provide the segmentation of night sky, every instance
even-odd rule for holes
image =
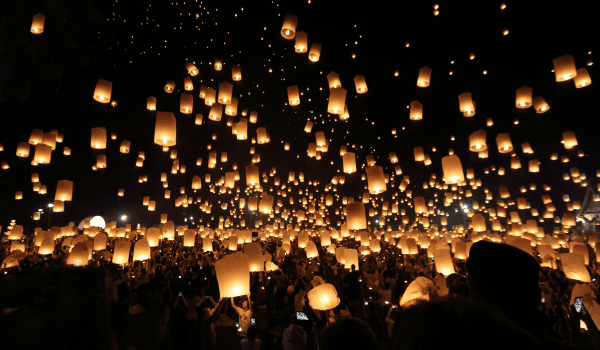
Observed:
[[[587,187],[598,192],[596,136],[600,126],[594,108],[598,98],[593,51],[599,40],[591,1],[571,1],[555,8],[545,1],[507,1],[504,11],[500,1],[363,2],[312,0],[312,1],[3,1],[0,6],[0,160],[10,167],[0,171],[0,225],[4,232],[12,219],[30,232],[37,226],[47,229],[48,209],[39,221],[32,221],[33,213],[53,201],[58,180],[70,180],[74,182],[73,200],[65,203],[65,213],[52,213],[51,225],[64,226],[100,214],[105,220],[151,227],[160,223],[161,212],[177,225],[218,225],[220,215],[237,228],[241,220],[252,228],[258,219],[265,225],[297,223],[292,213],[301,209],[302,199],[312,193],[317,210],[323,193],[334,195],[334,204],[322,212],[336,230],[345,219],[334,210],[342,208],[342,196],[361,200],[367,181],[361,179],[368,154],[391,176],[400,164],[403,175],[392,176],[385,193],[372,197],[366,208],[378,211],[369,219],[372,228],[401,230],[402,215],[386,215],[386,225],[383,228],[375,220],[380,219],[382,202],[398,203],[413,224],[416,216],[411,199],[421,195],[428,201],[437,199],[435,213],[450,213],[449,224],[463,224],[469,218],[453,210],[459,207],[459,199],[444,207],[444,194],[452,189],[423,188],[433,175],[443,185],[441,160],[451,149],[460,157],[464,171],[472,167],[481,186],[474,189],[469,184],[454,192],[470,205],[477,199],[481,209],[475,212],[488,217],[486,208],[497,208],[500,186],[507,186],[512,197],[504,200],[509,211],[518,211],[522,221],[540,218],[545,209],[541,195],[550,194],[560,217],[568,210],[562,195],[569,194],[571,201],[582,201]],[[237,123],[244,109],[258,112],[258,123],[248,123],[248,140],[237,140],[224,113],[221,122],[208,120],[209,108],[199,96],[201,85],[215,89],[225,80],[233,84],[233,97],[238,99]],[[282,201],[288,220],[248,211],[248,197],[261,192],[246,190],[244,169],[252,161],[251,145],[260,156],[259,173],[267,173],[268,183],[262,183],[263,191]],[[15,156],[18,142],[27,142],[33,129],[56,130],[65,137],[52,153],[51,164],[32,166],[33,145],[27,158]],[[157,111],[174,112],[177,120],[177,145],[165,152],[153,142],[156,111],[145,110],[148,95],[157,97]],[[285,14],[298,15],[297,30],[308,33],[308,48],[315,42],[323,45],[318,63],[309,61],[308,54],[294,52],[294,40],[285,40],[280,33]],[[577,69],[586,67],[592,80],[592,85],[577,89],[573,81],[555,82],[553,59],[568,54],[573,56]],[[241,177],[230,194],[210,193],[208,183],[195,193],[190,187],[194,175],[210,174],[213,186],[236,162]],[[326,74],[337,72],[346,91],[349,120],[327,113],[329,90]],[[193,62],[201,73],[193,78],[193,115],[179,113],[186,62]],[[537,114],[533,108],[516,109],[514,90],[526,86],[533,88],[533,97],[542,96],[551,108],[545,113]],[[510,169],[511,154],[499,154],[495,140],[497,133],[509,133],[522,169]],[[477,153],[469,151],[469,135],[478,129],[486,129],[489,158],[479,159]],[[97,102],[92,97],[98,78],[113,81],[111,100],[118,102],[116,107]],[[309,143],[315,143],[315,132],[323,131],[330,144],[319,160],[306,156]],[[94,150],[90,146],[91,129],[102,125],[109,135],[106,150]],[[458,95],[469,91],[476,102],[476,115],[467,119],[459,110]],[[340,145],[356,153],[358,173],[343,174]],[[29,33],[33,14],[46,14],[44,33]],[[423,120],[410,121],[408,105],[417,99],[423,105]],[[287,86],[297,85],[302,94],[298,106],[288,106]],[[430,87],[417,87],[419,68],[432,68]],[[561,143],[563,131],[574,131],[579,146],[568,150]],[[170,174],[174,159],[169,159],[171,149],[176,149],[180,165],[186,165],[186,173]],[[509,204],[521,196],[541,215],[534,218],[530,212]],[[433,163],[428,166],[414,160],[413,149],[422,146]],[[271,141],[266,144],[252,144],[257,128],[265,126]],[[47,186],[47,195],[33,192],[31,173],[39,173],[41,183]],[[195,199],[187,208],[174,207],[182,186],[187,196]],[[356,75],[364,75],[368,93],[358,94],[353,80]],[[562,175],[576,167],[586,178],[576,183]],[[106,154],[107,169],[92,170],[98,154]],[[288,172],[304,172],[305,182],[288,183]],[[345,175],[345,184],[326,190],[334,175]],[[409,176],[411,197],[397,188],[404,176]],[[156,211],[150,212],[141,204],[146,195],[157,202]],[[166,172],[171,199],[165,199],[160,174]],[[208,168],[208,153],[217,151],[219,161],[213,170]],[[537,223],[547,234],[556,226],[551,218]],[[240,64],[242,81],[232,82],[231,67]],[[528,160],[540,160],[540,173],[529,173]],[[132,141],[128,155],[119,151],[122,139]],[[275,176],[286,186],[287,198],[277,193],[282,188],[274,185]],[[163,90],[168,80],[176,81],[173,94]],[[135,165],[139,151],[145,151],[143,168]],[[534,154],[524,154],[521,144],[529,141]],[[210,215],[199,208],[201,202],[213,206]],[[315,123],[310,133],[303,132],[308,119]],[[202,125],[194,125],[196,112],[204,116]],[[388,153],[396,152],[399,162],[391,164]],[[213,67],[216,58],[224,63],[221,72]],[[493,194],[493,199],[485,204],[486,189]],[[240,211],[238,198],[245,198],[246,207]],[[228,162],[220,163],[221,152],[227,152]],[[23,191],[23,200],[15,200],[15,191]],[[439,223],[439,215],[428,215],[432,223]],[[138,183],[139,176],[148,175],[148,182]],[[73,150],[70,156],[63,155],[64,146]],[[118,189],[125,188],[125,196],[117,197]],[[230,203],[227,210],[221,210],[221,202]],[[505,167],[506,175],[498,175],[498,168]],[[465,198],[464,191],[471,190],[473,197]],[[570,162],[562,163],[560,156],[568,156]],[[439,15],[434,15],[434,5],[439,4]],[[291,143],[289,152],[284,150],[284,142]],[[558,153],[559,160],[551,160],[551,153]],[[196,158],[202,158],[202,166],[196,166]],[[302,222],[302,227],[313,227],[312,223]],[[490,117],[494,126],[485,126]]]

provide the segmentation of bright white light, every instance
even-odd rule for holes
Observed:
[[[99,216],[94,216],[90,221],[90,227],[99,227],[103,229],[105,228],[105,222],[103,218]]]
[[[55,205],[53,203],[49,203],[47,206],[47,207],[51,208]]]

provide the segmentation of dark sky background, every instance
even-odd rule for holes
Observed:
[[[513,200],[524,196],[541,215],[545,209],[541,199],[546,183],[560,217],[566,209],[562,194],[582,202],[586,188],[561,177],[575,166],[586,175],[588,187],[597,190],[598,157],[595,65],[587,66],[593,85],[576,90],[573,81],[555,82],[552,60],[567,53],[573,56],[578,69],[593,61],[598,35],[591,1],[572,1],[556,7],[545,1],[507,1],[503,11],[499,1],[384,2],[371,0],[360,4],[337,0],[273,1],[28,1],[6,0],[0,6],[0,142],[4,148],[0,156],[11,168],[0,171],[0,226],[6,227],[13,219],[30,231],[48,224],[47,210],[38,223],[31,219],[33,213],[53,201],[57,180],[74,180],[73,201],[65,204],[65,213],[52,213],[51,225],[63,226],[97,214],[111,221],[128,214],[128,224],[157,225],[163,212],[178,225],[185,224],[184,218],[194,217],[194,223],[217,227],[220,216],[230,217],[235,227],[243,219],[248,227],[260,219],[271,225],[276,219],[239,210],[238,202],[221,211],[219,201],[230,202],[236,194],[211,194],[206,183],[196,194],[190,189],[193,175],[211,174],[213,184],[236,163],[240,174],[240,198],[247,198],[244,167],[251,162],[250,146],[255,146],[261,174],[276,167],[276,176],[286,184],[288,171],[303,172],[306,180],[293,188],[294,206],[277,194],[273,176],[263,188],[290,211],[298,210],[308,188],[318,201],[322,193],[338,195],[327,216],[333,228],[342,218],[334,213],[345,195],[359,199],[364,191],[361,168],[334,191],[324,192],[325,187],[342,168],[341,145],[356,153],[359,168],[371,153],[388,175],[395,171],[388,154],[396,151],[403,174],[390,181],[387,191],[372,203],[401,201],[412,222],[416,216],[402,193],[394,196],[404,175],[410,176],[412,197],[443,198],[444,191],[421,186],[433,174],[442,182],[441,158],[452,148],[466,169],[471,167],[482,184],[466,202],[484,204],[485,188],[495,196],[486,206],[495,209],[499,186],[508,186]],[[202,84],[217,89],[222,81],[234,83],[233,94],[239,102],[237,122],[243,109],[258,111],[258,123],[248,125],[248,141],[239,141],[231,132],[225,113],[220,123],[207,118],[210,109],[198,95]],[[177,119],[177,155],[187,173],[170,174],[173,161],[153,140],[156,112],[146,111],[147,96],[156,96],[158,111],[172,111]],[[32,166],[33,146],[27,159],[15,156],[17,142],[27,142],[33,128],[49,131],[56,128],[63,136],[48,165]],[[314,41],[323,45],[319,62],[309,62],[307,53],[294,53],[294,40],[285,40],[280,33],[285,13],[298,15],[297,30],[307,32],[309,47]],[[346,91],[350,120],[344,121],[327,113],[328,88],[326,74],[337,72]],[[201,73],[193,79],[194,115],[178,113],[186,61],[193,61]],[[543,96],[550,106],[548,113],[536,114],[532,107],[523,110],[515,108],[515,90],[522,86],[533,87],[533,96]],[[509,133],[523,168],[510,170],[510,154],[498,154],[495,141],[497,133]],[[468,149],[468,135],[481,128],[486,129],[489,159],[480,159]],[[93,100],[92,95],[98,78],[113,81],[112,100],[118,101],[116,108]],[[320,160],[307,157],[308,144],[315,141],[316,131],[323,131],[331,144]],[[213,205],[211,214],[203,213],[195,203],[186,208],[173,206],[182,186],[188,195]],[[458,109],[458,94],[471,91],[476,104],[476,116],[466,119]],[[90,149],[91,127],[105,126],[109,136],[106,150]],[[34,35],[29,32],[33,14],[46,13],[45,33]],[[297,84],[302,93],[300,106],[288,107],[286,87]],[[215,150],[228,153],[228,162],[208,169],[208,153]],[[432,68],[431,85],[423,89],[415,85],[420,67]],[[423,120],[411,122],[407,105],[417,99],[423,106]],[[250,139],[262,125],[270,133],[270,144],[252,145]],[[563,131],[575,131],[579,146],[566,151],[561,143]],[[421,145],[433,163],[428,166],[415,162],[412,149]],[[49,192],[43,196],[32,190],[31,173],[37,173]],[[364,74],[369,91],[357,95],[353,78]],[[92,170],[97,154],[107,155],[107,169]],[[167,172],[171,199],[165,199],[159,176]],[[540,173],[529,173],[526,165],[531,158],[540,160]],[[144,196],[157,201],[156,211],[150,212],[141,204]],[[241,65],[242,81],[232,82],[231,66]],[[132,141],[129,155],[118,152],[122,139]],[[549,160],[552,152],[568,156],[570,163]],[[394,215],[385,220],[396,231],[402,217]],[[142,168],[134,166],[139,151],[145,151],[146,159]],[[163,89],[168,79],[176,82],[175,92],[168,94]],[[518,187],[535,183],[538,189],[519,194]],[[463,216],[451,211],[450,224],[463,223]],[[440,200],[435,208],[446,211],[457,208],[458,201],[446,208]],[[520,146],[528,141],[535,153],[524,154]],[[548,220],[538,224],[550,233],[555,224]],[[203,125],[194,125],[195,112],[204,114]],[[302,131],[307,120],[314,122],[311,134]],[[506,167],[504,176],[483,169]],[[216,72],[212,64],[219,57],[224,69]],[[532,218],[529,210],[519,211],[522,221]],[[148,183],[138,184],[139,175],[148,175]],[[72,149],[71,157],[61,154],[65,146]],[[15,191],[23,191],[23,200],[15,200]],[[125,197],[117,197],[118,188],[125,188]],[[290,142],[291,151],[284,151],[283,142]],[[486,127],[486,119],[493,118],[493,127]],[[433,14],[435,3],[439,4],[439,16]],[[201,167],[194,164],[199,157],[203,159]],[[113,131],[118,139],[109,140]],[[586,156],[576,157],[580,149]]]

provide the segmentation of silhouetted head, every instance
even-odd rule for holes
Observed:
[[[378,339],[372,331],[366,322],[354,317],[349,317],[331,324],[322,332],[321,339],[321,350],[336,350],[359,349],[380,350],[381,346]]]
[[[484,241],[479,241],[472,245],[466,265],[468,286],[472,298],[485,301],[495,306],[514,321],[524,326],[528,326],[541,300],[541,291],[539,287],[539,277],[540,265],[531,255],[515,247],[509,245]]]
[[[463,350],[496,349],[543,349],[543,345],[527,331],[510,320],[493,307],[485,303],[460,297],[444,297],[432,302],[421,302],[399,312],[395,320],[391,350],[402,350],[441,349],[457,347]]]

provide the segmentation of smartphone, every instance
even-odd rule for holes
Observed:
[[[582,308],[583,302],[583,297],[576,297],[575,300],[574,304],[576,311],[576,312],[580,313]]]
[[[541,303],[544,304],[545,302],[545,298],[541,298]]]
[[[297,320],[303,320],[308,321],[308,318],[305,313],[301,312],[296,312],[297,318]]]

